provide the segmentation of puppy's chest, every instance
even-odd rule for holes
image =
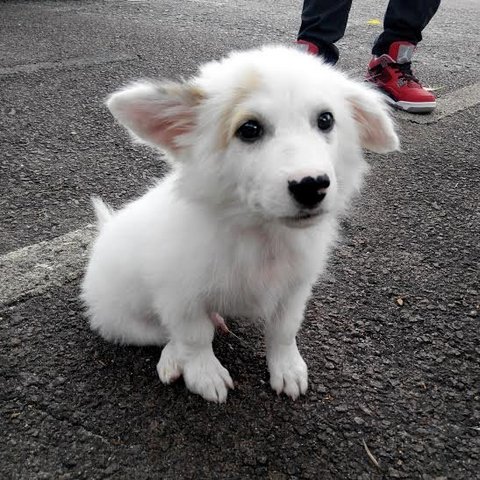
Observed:
[[[274,309],[282,297],[286,295],[289,289],[298,282],[303,259],[290,247],[283,245],[272,245],[268,243],[262,243],[261,240],[240,242],[225,257],[216,259],[216,273],[213,280],[214,286],[210,302],[224,314],[229,315],[262,316],[267,315]]]

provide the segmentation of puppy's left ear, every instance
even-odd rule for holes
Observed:
[[[389,110],[389,108],[382,94],[371,87],[357,83],[350,83],[350,92],[347,97],[353,111],[353,115],[358,125],[361,143],[364,148],[377,153],[385,153],[398,150],[400,145]]]
[[[106,104],[114,117],[132,133],[135,137],[148,144],[159,147],[168,151],[175,152],[181,149],[185,135],[191,132],[195,126],[196,118],[196,108],[204,97],[203,93],[192,84],[168,82],[158,83],[143,81],[131,85],[113,94],[107,99]]]

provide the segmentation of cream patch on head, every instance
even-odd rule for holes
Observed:
[[[221,126],[219,134],[219,148],[224,149],[227,147],[239,126],[251,117],[250,113],[241,107],[241,103],[259,88],[261,80],[260,75],[254,70],[249,70],[244,76],[234,89],[232,96],[221,116],[220,123]]]
[[[196,106],[202,102],[206,97],[205,93],[202,89],[195,85],[191,83],[178,83],[171,81],[173,82],[164,82],[158,85],[158,89],[163,93],[168,95],[172,98],[177,98],[183,100],[184,103],[191,106]]]

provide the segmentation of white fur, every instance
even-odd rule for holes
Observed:
[[[307,368],[297,348],[296,337],[311,288],[325,266],[328,254],[336,236],[338,219],[359,187],[366,165],[362,155],[362,146],[381,153],[398,148],[398,140],[382,96],[366,85],[354,81],[314,57],[286,47],[268,47],[258,50],[232,53],[228,58],[202,66],[198,77],[182,84],[139,82],[112,95],[106,103],[114,115],[137,139],[166,151],[174,170],[143,196],[115,213],[95,201],[100,231],[93,249],[82,289],[92,328],[107,340],[138,345],[165,345],[157,368],[161,381],[168,384],[183,374],[187,388],[211,401],[224,402],[233,384],[229,374],[212,352],[214,326],[210,318],[217,312],[224,316],[250,317],[264,320],[268,363],[273,390],[296,398],[307,390]],[[326,174],[332,182],[313,219],[302,220],[295,217],[302,211],[288,192],[288,181]],[[251,145],[227,134],[232,118],[245,111],[265,124],[265,136]],[[333,113],[336,122],[330,134],[320,131],[316,124],[317,115],[325,110]]]

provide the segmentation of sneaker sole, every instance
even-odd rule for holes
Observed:
[[[410,113],[429,113],[433,111],[436,107],[436,102],[416,102],[396,101],[387,95],[386,97],[389,104],[400,110],[406,111]]]
[[[375,85],[379,91],[383,93],[387,102],[394,107],[401,110],[411,113],[431,113],[436,107],[436,101],[430,102],[417,102],[397,101],[386,91],[377,85],[375,81],[367,77],[365,80],[368,83]]]

